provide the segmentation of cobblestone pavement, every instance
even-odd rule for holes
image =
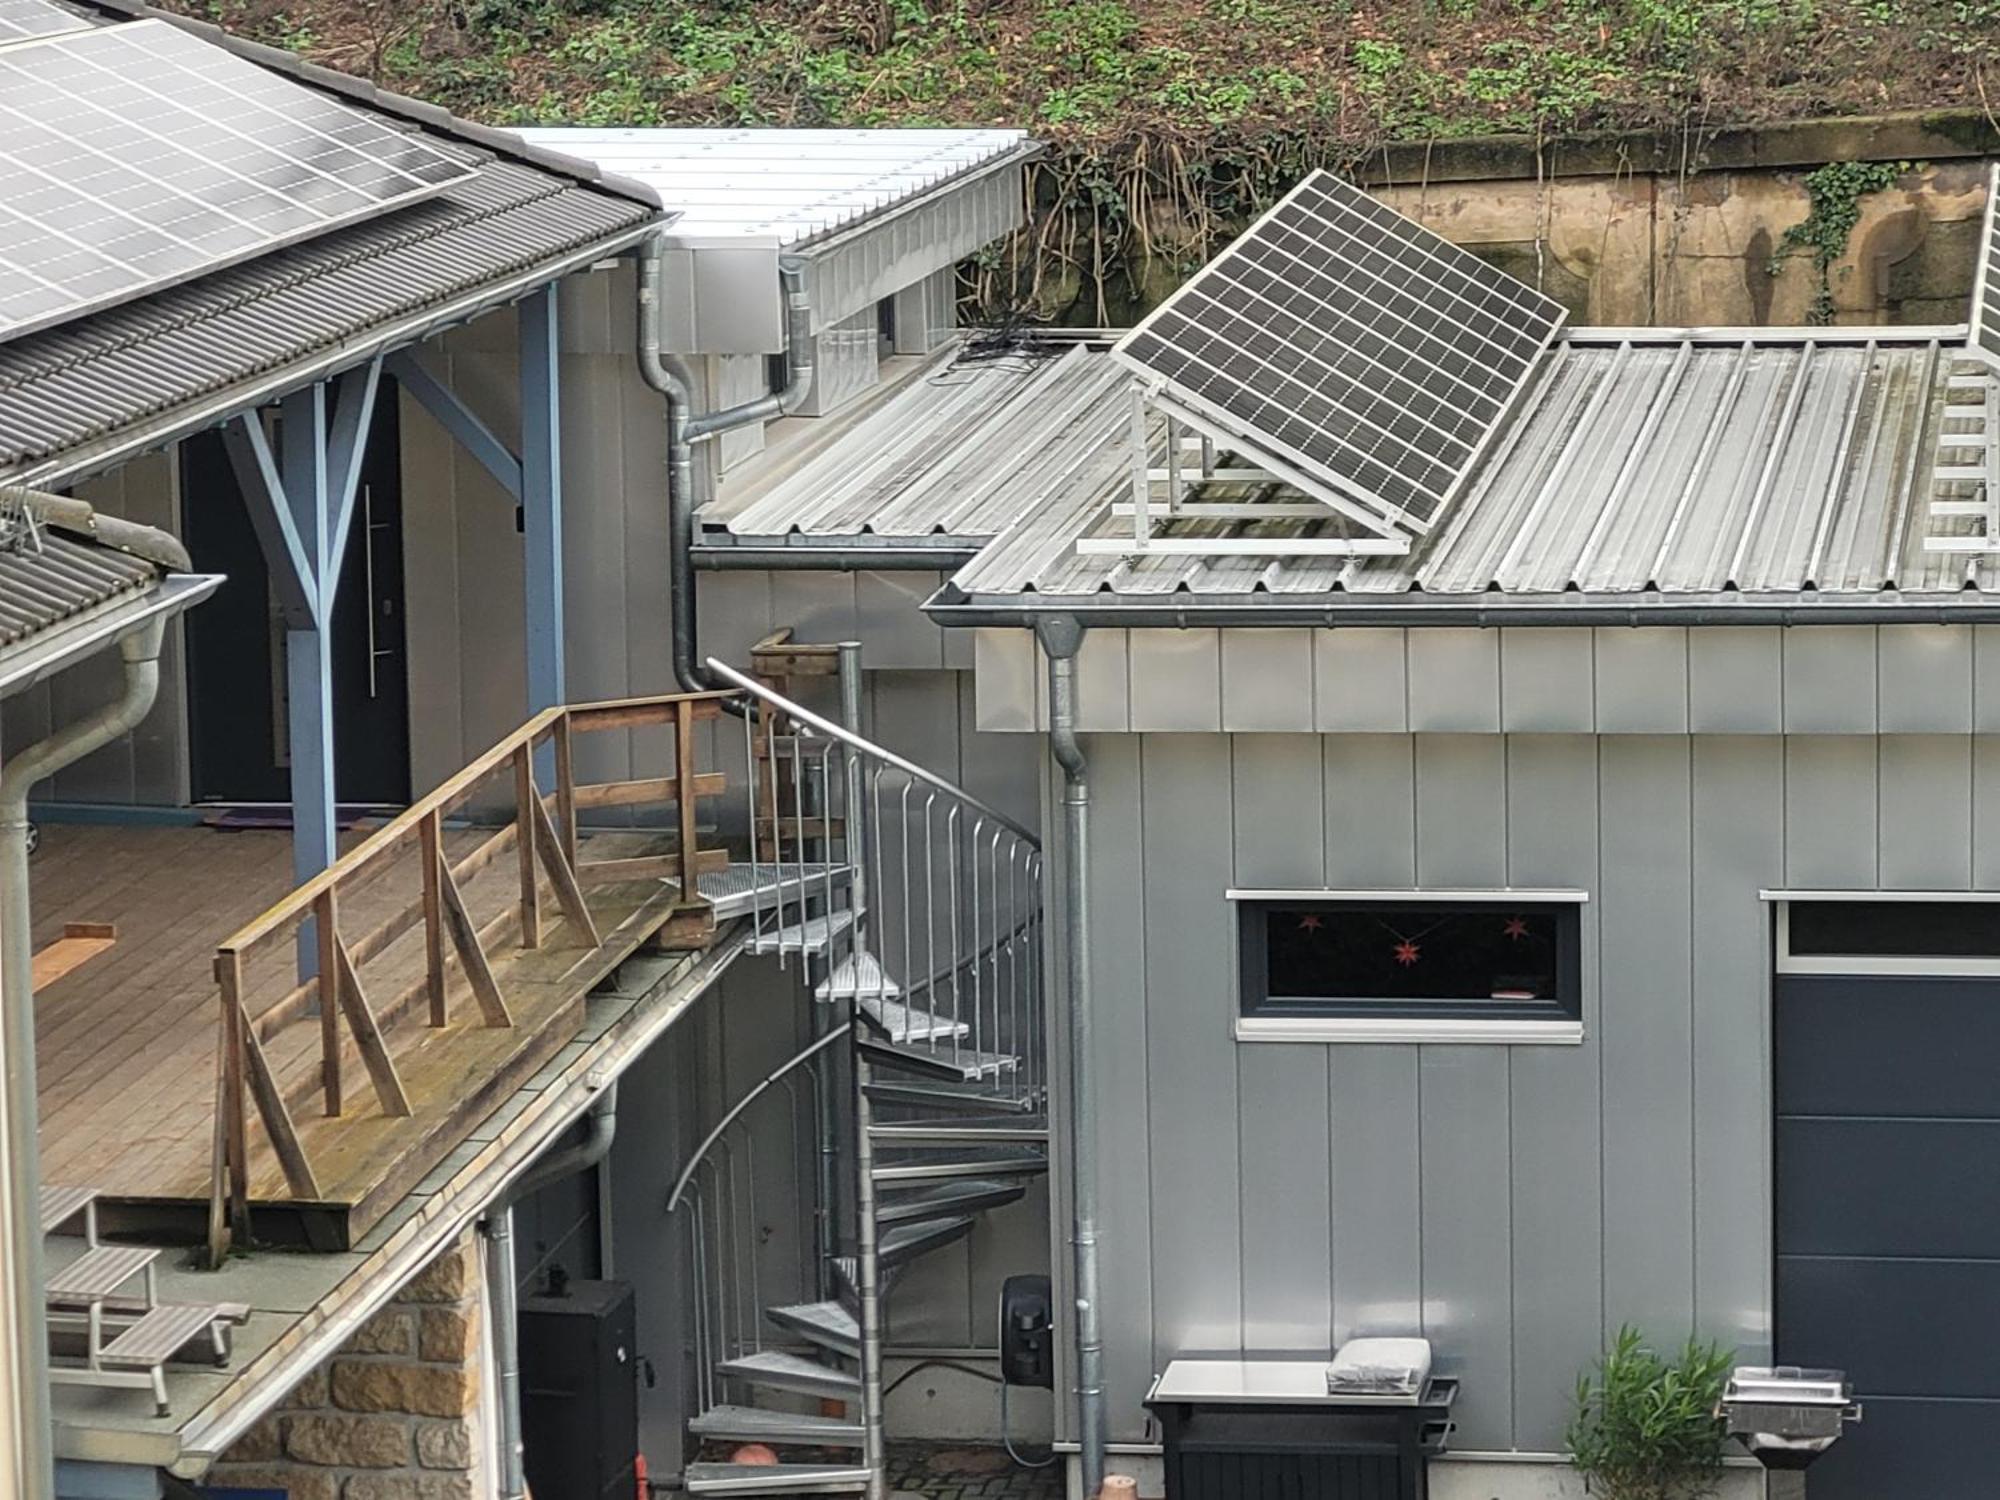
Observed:
[[[1032,1470],[1015,1464],[1001,1448],[959,1444],[899,1443],[890,1445],[888,1475],[890,1490],[931,1500],[1060,1500],[1063,1490],[1061,1464]]]

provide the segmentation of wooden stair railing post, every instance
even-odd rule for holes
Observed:
[[[339,1117],[343,1108],[341,1061],[339,978],[335,957],[338,946],[336,887],[330,886],[314,902],[317,955],[317,1001],[319,1012],[324,1112],[328,1117]]]
[[[559,902],[569,923],[575,929],[581,948],[597,948],[603,941],[583,894],[576,871],[564,850],[560,836],[540,798],[532,798],[533,846],[547,868]]]
[[[345,944],[335,940],[335,956],[339,1002],[354,1037],[384,1114],[393,1117],[407,1117],[413,1112],[386,1042],[369,1004],[352,957]]]
[[[542,939],[540,899],[533,833],[533,810],[539,801],[533,771],[532,744],[525,740],[513,752],[516,793],[516,839],[520,888],[522,946],[531,949],[540,947]]]
[[[678,815],[680,905],[690,905],[701,901],[699,884],[697,780],[694,735],[694,702],[682,697],[674,703],[677,769],[676,780],[676,806]]]
[[[441,886],[443,851],[440,813],[433,809],[423,816],[419,829],[422,870],[422,900],[429,1024],[436,1029],[448,1024],[448,996],[445,960],[445,936]]]
[[[248,1245],[249,1209],[245,1056],[247,1027],[241,1002],[242,964],[241,955],[232,951],[218,954],[215,967],[221,1000],[223,1078],[220,1103],[223,1113],[224,1152],[229,1222],[235,1245]]]
[[[564,856],[571,870],[575,870],[578,860],[578,833],[573,748],[569,715],[565,710],[555,723],[552,733],[556,782],[557,816]]]
[[[471,919],[449,865],[440,851],[436,862],[444,920],[487,1026],[492,1027],[512,1026],[513,1020],[495,980],[480,940],[478,928]]]

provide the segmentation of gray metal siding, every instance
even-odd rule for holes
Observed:
[[[1153,1373],[1180,1351],[1288,1351],[1419,1324],[1466,1380],[1459,1447],[1557,1451],[1575,1378],[1619,1322],[1636,1321],[1666,1340],[1694,1330],[1763,1355],[1770,1338],[1769,909],[1759,889],[1791,885],[1962,884],[2000,867],[1995,744],[1972,736],[1255,733],[1091,736],[1096,1001],[1107,1373],[1115,1438],[1146,1439],[1142,1398]],[[1233,1044],[1229,883],[1344,886],[1504,884],[1584,887],[1586,1042],[1570,1047]]]

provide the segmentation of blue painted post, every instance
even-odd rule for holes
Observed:
[[[565,701],[565,630],[564,619],[558,294],[551,284],[519,303],[519,368],[521,415],[521,498],[523,509],[528,710],[532,714]],[[536,780],[545,791],[553,782],[553,748],[545,745],[536,752]]]
[[[286,397],[281,404],[280,456],[284,497],[305,556],[314,606],[312,627],[291,626],[286,632],[290,768],[295,883],[303,883],[331,865],[336,849],[331,640],[331,621],[337,569],[330,557],[334,521],[329,500],[328,417],[325,387],[319,383]],[[316,934],[310,921],[299,933],[299,972],[302,979],[317,973]]]

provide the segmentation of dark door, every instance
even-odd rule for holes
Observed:
[[[1932,977],[1833,977],[1784,975],[1777,982],[1775,1012],[1776,1353],[1782,1363],[1847,1369],[1866,1413],[1809,1472],[1811,1500],[1992,1500],[2000,1474],[2000,980]]]
[[[225,573],[228,579],[201,611],[190,611],[186,625],[193,795],[196,801],[241,804],[290,802],[284,627],[263,555],[219,435],[210,431],[182,444],[184,535],[197,569]],[[337,799],[344,805],[400,805],[409,801],[409,762],[397,398],[391,382],[384,377],[377,401],[331,625]]]

